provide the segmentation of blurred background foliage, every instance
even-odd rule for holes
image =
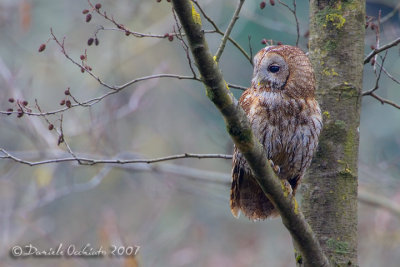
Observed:
[[[291,238],[279,219],[254,223],[245,218],[233,219],[229,209],[229,181],[231,161],[223,159],[183,159],[150,165],[134,164],[110,168],[104,165],[80,166],[75,163],[59,163],[31,167],[3,159],[0,163],[0,266],[137,266],[215,266],[294,266]],[[108,29],[116,27],[97,15],[87,24],[81,10],[89,8],[86,0],[57,1],[45,0],[0,0],[0,111],[15,106],[7,101],[10,97],[27,100],[33,110],[35,98],[44,112],[59,109],[67,87],[81,101],[102,95],[108,90],[65,58],[54,41],[48,42],[45,52],[37,53],[38,47],[50,38],[50,26],[61,41],[64,36],[67,53],[77,61],[87,48],[88,63],[95,74],[111,85],[120,85],[135,78],[160,73],[191,75],[184,50],[178,39],[136,38],[114,30],[98,32],[99,45],[87,47],[87,41],[101,25]],[[163,78],[137,83],[89,108],[77,107],[63,113],[63,127],[65,138],[75,153],[100,158],[150,158],[183,153],[232,153],[232,144],[219,114],[207,97],[201,82]],[[359,164],[360,188],[387,197],[400,204],[400,110],[382,104],[370,97],[364,97],[362,103]],[[359,204],[359,266],[397,266],[400,259],[400,226],[398,217],[382,209]],[[29,116],[18,118],[14,115],[1,115],[0,147],[28,161],[69,156],[64,145],[57,146],[58,134],[50,130],[44,118]],[[262,38],[295,44],[296,30],[292,14],[279,5],[259,9],[259,1],[246,1],[239,19],[231,35],[248,52],[250,45],[254,54],[263,47]],[[133,31],[163,35],[174,31],[174,21],[168,1],[103,0],[102,9]],[[141,246],[136,259],[108,257],[91,259],[78,257],[13,259],[8,255],[11,246],[32,244],[41,249],[56,247],[60,242],[65,246],[72,244],[79,248],[88,243],[95,248],[113,245]],[[219,63],[226,81],[248,87],[253,67],[229,42]],[[237,1],[198,0],[203,8],[222,30],[228,26]],[[377,17],[380,9],[383,17],[398,5],[398,0],[367,0],[367,15]],[[399,12],[381,27],[381,45],[400,36]],[[383,75],[377,94],[400,103],[400,86]],[[301,36],[300,45],[306,51],[308,23],[308,1],[297,1]],[[399,47],[389,50],[385,65],[394,77],[400,78]],[[365,65],[364,91],[373,88],[376,79],[371,65]],[[215,54],[222,36],[217,34],[206,34],[210,48]],[[365,54],[375,42],[375,32],[367,29]],[[49,120],[59,128],[59,116],[48,116]],[[203,17],[203,25],[207,30],[212,28]],[[202,176],[210,178],[213,182],[201,181]],[[241,90],[231,89],[238,98]]]

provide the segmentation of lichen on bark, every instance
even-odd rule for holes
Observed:
[[[303,182],[301,190],[303,194],[302,208],[307,220],[319,239],[320,243],[331,262],[333,266],[357,266],[357,168],[361,95],[364,51],[365,11],[365,0],[336,1],[324,0],[310,0],[310,57],[315,71],[317,87],[317,97],[324,115],[324,127],[320,137],[319,147],[309,171]],[[308,262],[303,261],[299,266]]]

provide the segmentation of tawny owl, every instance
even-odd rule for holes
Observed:
[[[314,95],[315,87],[315,80],[313,70],[308,57],[299,48],[286,45],[264,47],[254,58],[254,69],[251,87],[244,92],[240,99],[240,103],[249,118],[255,135],[263,145],[268,158],[272,164],[277,176],[285,181],[286,186],[292,189],[293,196],[310,162],[318,144],[318,139],[322,126],[322,121],[320,109]],[[269,216],[279,214],[274,206],[265,195],[254,178],[249,166],[241,153],[234,147],[231,196],[230,204],[233,215],[238,218],[240,210],[252,220],[265,219]]]

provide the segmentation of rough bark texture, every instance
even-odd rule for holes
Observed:
[[[330,0],[310,0],[310,56],[316,75],[318,98],[324,118],[324,127],[320,137],[319,146],[308,175],[303,182],[302,190],[303,196],[302,209],[308,222],[317,236],[324,251],[333,266],[357,266],[357,163],[358,155],[360,111],[364,50],[365,14],[365,0],[334,1]],[[307,265],[307,261],[302,259],[302,264]],[[296,258],[301,259],[299,252]]]
[[[307,261],[309,262],[309,266],[328,266],[329,262],[323,253],[317,239],[305,219],[295,199],[291,195],[284,191],[284,187],[279,180],[274,174],[268,162],[264,149],[252,132],[250,124],[245,113],[231,93],[225,81],[217,64],[213,59],[204,36],[201,25],[201,19],[194,6],[189,0],[172,0],[173,6],[185,32],[192,53],[206,88],[207,95],[219,110],[224,117],[228,132],[236,146],[242,153],[249,165],[256,179],[263,191],[274,204],[281,214],[282,221],[295,241],[299,246],[299,250]]]

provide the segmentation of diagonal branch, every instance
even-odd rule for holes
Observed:
[[[279,180],[273,173],[263,148],[254,135],[246,115],[231,92],[228,89],[220,69],[219,69],[210,52],[202,30],[200,17],[195,9],[194,4],[187,0],[172,0],[174,8],[180,20],[187,37],[191,51],[196,62],[204,84],[206,88],[207,95],[220,111],[224,118],[227,129],[234,143],[244,156],[263,191],[274,204],[281,214],[282,221],[291,234],[293,239],[299,244],[299,248],[304,257],[311,266],[329,266],[329,263],[321,248],[319,243],[299,208],[296,199],[284,194]]]
[[[400,9],[400,3],[398,3],[396,7],[384,17],[380,20],[380,23],[384,23],[392,18]]]
[[[382,72],[382,71],[390,78],[394,81],[398,83],[400,82],[396,79],[389,73],[384,69],[383,65],[387,55],[387,51],[386,51],[381,64],[380,64],[377,62],[375,62],[375,65],[378,65],[380,68],[375,84],[374,88],[371,89],[362,93],[362,96],[370,96],[376,99],[381,102],[382,106],[383,104],[387,104],[399,109],[400,109],[400,105],[399,105],[394,102],[387,99],[381,97],[376,94],[375,91],[379,89],[379,82]]]
[[[215,61],[218,62],[222,54],[231,32],[237,20],[238,20],[240,11],[242,6],[244,2],[244,0],[239,0],[239,1],[233,16],[227,28],[221,41],[221,43],[216,53],[215,57]]]
[[[359,190],[358,199],[361,202],[370,205],[383,208],[391,212],[395,215],[399,217],[400,217],[400,206],[393,202],[393,200],[386,197],[382,195],[374,194],[376,193],[371,193],[365,190]]]
[[[293,8],[292,8],[287,4],[279,0],[278,1],[279,3],[287,8],[293,15],[295,19],[296,25],[297,38],[296,41],[296,46],[298,46],[300,35],[299,22],[298,20],[296,8],[297,8],[296,1],[297,0],[293,0]]]
[[[374,88],[371,89],[367,91],[362,93],[362,96],[370,95],[375,92],[375,91],[379,89],[379,83],[383,68],[384,62],[386,58],[387,54],[387,50],[385,53],[385,55],[382,60],[382,64],[380,65],[380,69],[376,79]]]
[[[192,1],[197,7],[200,11],[203,16],[213,27],[216,33],[221,34],[219,35],[224,35],[224,34],[215,23],[206,13],[198,3],[197,0],[192,0]],[[234,40],[230,37],[226,38],[240,51],[250,63],[252,66],[253,64],[252,58],[251,54],[250,57],[245,50]]]
[[[390,105],[398,109],[400,109],[400,105],[395,103],[395,102],[389,100],[381,97],[376,94],[373,92],[369,93],[368,95],[376,99],[381,102],[382,106],[384,104],[386,104]]]
[[[397,45],[400,44],[400,37],[387,44],[371,51],[370,54],[367,55],[364,60],[364,64],[367,64],[373,57],[379,53]]]

